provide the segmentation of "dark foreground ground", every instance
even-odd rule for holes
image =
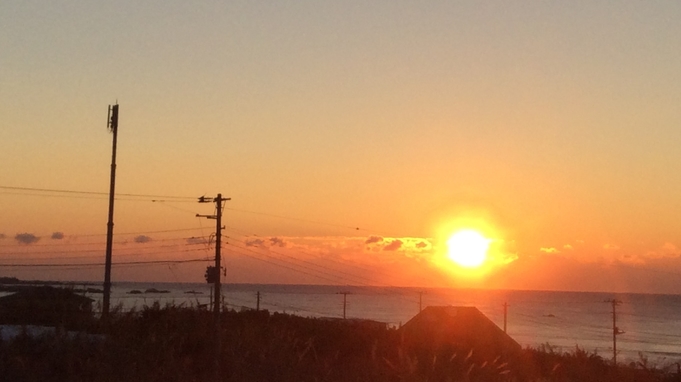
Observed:
[[[219,353],[212,312],[169,306],[155,306],[136,312],[114,313],[106,324],[99,320],[80,318],[59,326],[56,334],[33,337],[26,334],[0,343],[0,381],[217,381],[420,381],[681,381],[676,373],[676,366],[653,368],[643,362],[615,367],[599,356],[577,349],[567,353],[554,352],[550,348],[522,350],[519,354],[494,356],[452,345],[433,347],[426,343],[407,341],[401,331],[375,325],[307,318],[264,312],[226,312],[222,314]]]

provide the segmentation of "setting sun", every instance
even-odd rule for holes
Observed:
[[[450,237],[447,242],[448,250],[448,257],[460,266],[468,268],[475,268],[481,266],[487,258],[487,252],[491,241],[475,230],[466,229],[457,232]]]

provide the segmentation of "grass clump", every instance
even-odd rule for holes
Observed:
[[[436,347],[414,346],[396,329],[347,321],[306,318],[263,311],[225,312],[221,315],[219,338],[221,345],[218,355],[212,313],[198,309],[156,304],[133,312],[124,312],[114,309],[108,322],[94,324],[79,334],[69,336],[57,333],[34,337],[25,332],[12,340],[0,342],[0,378],[13,381],[186,381],[215,381],[216,364],[220,367],[219,380],[227,382],[266,381],[296,382],[315,381],[395,381],[557,381],[673,381],[676,375],[646,364],[645,368],[626,365],[615,367],[600,357],[577,348],[570,352],[558,352],[548,346],[542,349],[524,349],[518,357],[494,356],[452,344]]]

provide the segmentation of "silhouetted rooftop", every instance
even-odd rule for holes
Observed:
[[[474,349],[478,353],[513,355],[520,352],[521,346],[475,307],[445,306],[429,306],[402,326],[401,330],[404,334],[405,340],[412,344],[424,346],[434,346],[453,345],[459,347]]]

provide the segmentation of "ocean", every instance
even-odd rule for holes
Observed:
[[[681,361],[681,295],[673,295],[588,293],[584,292],[506,291],[347,286],[294,285],[227,284],[222,287],[223,304],[230,309],[256,309],[257,295],[260,291],[260,309],[309,317],[344,317],[344,301],[346,318],[369,319],[383,322],[397,328],[419,313],[419,308],[432,305],[475,306],[502,329],[504,324],[504,304],[507,304],[506,326],[508,334],[524,347],[550,346],[557,351],[572,351],[577,346],[589,352],[595,352],[604,358],[611,359],[613,355],[613,305],[610,301],[614,299],[622,302],[616,305],[616,324],[622,334],[617,335],[618,362],[639,362],[644,358],[655,365],[665,365]],[[120,304],[124,310],[139,309],[154,303],[188,306],[210,305],[212,284],[197,283],[113,283],[111,300],[112,306]],[[102,294],[88,294],[91,298],[101,301]],[[151,289],[155,289],[166,293],[144,292]]]

